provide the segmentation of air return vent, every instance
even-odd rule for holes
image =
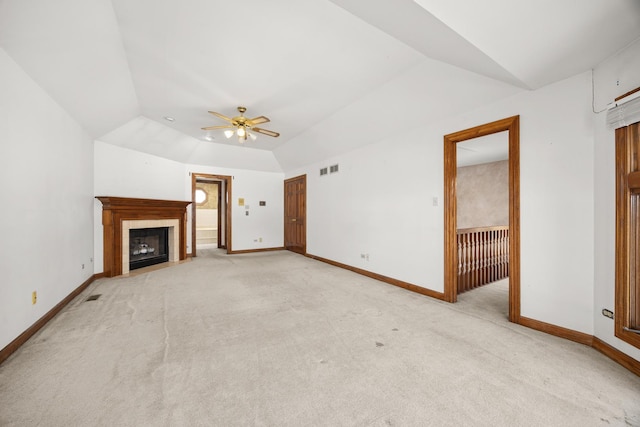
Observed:
[[[330,166],[330,173],[335,173],[339,172],[339,165],[337,164]]]
[[[320,176],[323,176],[328,174],[328,170],[327,167],[325,167],[320,169]]]

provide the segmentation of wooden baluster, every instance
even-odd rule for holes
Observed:
[[[477,232],[472,233],[473,245],[473,278],[472,283],[470,289],[476,288],[479,278],[478,271],[479,249],[479,241]]]
[[[470,261],[469,237],[469,233],[464,233],[464,250],[465,254],[464,263],[464,274],[463,287],[463,291],[467,291],[469,281]]]
[[[498,233],[497,238],[498,252],[497,256],[498,270],[498,275],[497,279],[499,280],[503,278],[502,261],[502,231],[501,229]]]
[[[502,231],[500,237],[500,267],[501,277],[504,278],[505,276],[506,271],[505,264],[505,235],[504,231]]]
[[[507,230],[506,239],[506,246],[505,251],[506,255],[505,259],[506,263],[506,270],[505,277],[509,275],[509,261],[510,257],[509,248],[509,233]]]
[[[497,230],[495,231],[494,240],[494,281],[500,279],[501,274],[499,269],[500,267],[499,263],[500,249],[500,231],[502,230]]]
[[[462,292],[461,291],[461,286],[463,282],[464,268],[464,253],[463,242],[464,234],[457,234],[458,260],[458,293]]]
[[[489,231],[483,231],[483,256],[482,261],[483,265],[482,272],[482,280],[481,285],[485,285],[488,281],[488,264],[489,258],[488,253],[489,235]]]
[[[490,231],[488,230],[484,232],[485,237],[484,248],[484,276],[483,285],[489,282],[489,269],[490,253],[489,249],[490,241]]]
[[[462,293],[480,286],[508,277],[509,267],[509,238],[508,227],[482,227],[474,229],[466,229],[457,235],[458,261],[458,293]]]
[[[501,254],[502,262],[502,276],[505,277],[507,276],[508,272],[507,268],[508,264],[507,253],[507,248],[508,242],[506,230],[504,231],[502,235],[502,256]]]
[[[481,232],[477,232],[478,242],[478,279],[475,285],[475,287],[481,286],[483,281],[483,264],[484,258],[483,260],[484,254],[484,235],[483,237],[484,232],[480,231]]]
[[[485,245],[486,241],[485,237],[485,233],[486,232],[482,231],[478,233],[479,235],[480,248],[479,263],[479,279],[478,283],[476,287],[482,286],[484,282],[484,275],[485,253]]]
[[[471,235],[468,233],[465,234],[466,258],[466,264],[465,285],[464,290],[467,291],[471,280],[472,268],[472,262],[473,260],[471,242]]]
[[[492,230],[491,233],[491,247],[490,245],[491,251],[491,275],[489,278],[489,282],[495,282],[498,275],[496,269],[496,239],[498,232],[497,230]]]

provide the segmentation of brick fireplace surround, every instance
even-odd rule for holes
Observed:
[[[186,207],[192,202],[188,201],[177,201],[101,196],[95,197],[102,202],[103,208],[102,214],[104,259],[103,266],[105,277],[112,277],[128,273],[129,260],[128,256],[129,238],[129,229],[157,227],[169,227],[169,261],[185,260],[186,256],[186,226],[187,222]]]

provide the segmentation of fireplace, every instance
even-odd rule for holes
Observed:
[[[169,227],[156,227],[158,228],[129,229],[129,270],[133,270],[161,263],[168,262],[169,258],[168,231]]]
[[[131,245],[136,243],[137,237],[130,237],[130,230],[164,228],[168,231],[164,240],[167,246],[167,262],[177,262],[186,259],[186,207],[192,202],[186,201],[178,201],[98,196],[103,205],[102,219],[103,227],[103,244],[104,252],[103,256],[104,274],[107,278],[129,273],[131,266],[129,257],[135,258],[145,251],[145,247],[139,247],[137,256],[131,249]],[[149,255],[149,248],[153,248],[155,253],[159,248],[159,244],[140,241],[138,244],[146,244],[146,255]]]

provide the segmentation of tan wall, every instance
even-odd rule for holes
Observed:
[[[508,160],[497,162],[457,168],[457,229],[487,226],[509,225]]]

